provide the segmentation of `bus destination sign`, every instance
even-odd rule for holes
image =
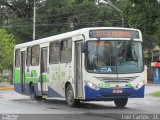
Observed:
[[[116,29],[118,30],[112,29],[101,29],[97,30],[90,30],[89,33],[89,37],[92,38],[128,38],[139,39],[139,35],[138,31],[128,30],[124,30]]]

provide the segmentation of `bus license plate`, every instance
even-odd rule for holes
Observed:
[[[122,89],[113,89],[112,93],[114,93],[118,94],[123,93]]]

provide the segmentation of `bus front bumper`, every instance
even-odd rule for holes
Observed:
[[[132,88],[115,88],[117,89],[111,88],[102,88],[98,90],[96,90],[92,88],[88,87],[90,86],[85,85],[85,100],[112,100],[118,98],[144,98],[144,90],[145,86],[144,85],[138,89],[135,89],[131,87]],[[116,90],[121,92],[112,92]]]

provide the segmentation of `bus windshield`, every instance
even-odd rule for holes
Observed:
[[[129,73],[138,73],[143,71],[143,59],[141,42],[133,41],[119,40],[107,41],[103,40],[105,41],[97,40],[99,41],[88,41],[87,44],[87,48],[85,60],[85,66],[87,71],[91,73],[124,73],[122,74]]]

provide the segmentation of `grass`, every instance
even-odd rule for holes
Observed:
[[[156,91],[156,92],[151,93],[152,96],[160,97],[160,91]]]

